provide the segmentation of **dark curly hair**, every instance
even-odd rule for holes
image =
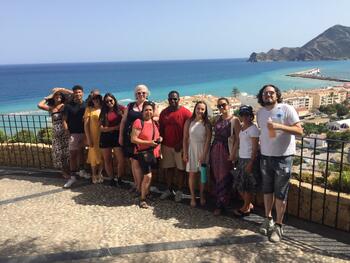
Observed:
[[[106,93],[103,98],[102,106],[101,111],[99,118],[99,119],[103,126],[105,126],[107,122],[107,113],[109,112],[109,108],[107,104],[106,103],[106,98],[109,97],[113,99],[114,101],[113,111],[119,115],[122,115],[123,113],[121,109],[121,107],[118,103],[116,98],[115,98],[113,94],[109,93]]]
[[[263,93],[265,89],[265,88],[269,87],[273,87],[276,93],[278,103],[282,103],[283,101],[282,95],[280,89],[276,86],[272,84],[268,84],[266,85],[265,85],[260,89],[258,95],[257,93],[257,97],[256,95],[259,104],[264,107],[265,105],[264,101],[263,100]]]

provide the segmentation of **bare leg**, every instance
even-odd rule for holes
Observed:
[[[110,148],[103,148],[102,151],[104,162],[105,169],[108,176],[112,178],[113,176],[112,157],[111,150]]]
[[[92,176],[92,183],[95,183],[93,184],[97,183],[97,176],[98,178],[97,171],[97,166],[91,166]]]
[[[276,223],[281,224],[282,224],[287,202],[283,200],[281,200],[277,198],[275,198],[275,204],[277,217],[276,218]]]
[[[135,186],[136,188],[140,193],[141,189],[142,174],[143,176],[141,168],[137,160],[131,158],[131,164],[134,178],[135,182]]]
[[[165,169],[165,176],[167,187],[169,190],[172,189],[172,184],[174,176],[175,169],[173,168],[169,168]]]
[[[141,190],[141,200],[145,200],[147,195],[149,192],[150,185],[151,183],[152,173],[147,173],[149,174],[145,174],[142,181]]]
[[[195,179],[196,173],[190,172],[189,173],[189,185],[191,196],[191,207],[195,207],[196,206],[195,189],[195,183],[196,177]]]
[[[271,194],[264,194],[264,200],[265,212],[265,216],[268,217],[272,217],[272,209],[274,200],[274,196],[271,192]]]
[[[75,172],[79,171],[78,170],[78,161],[79,155],[78,157],[78,152],[77,150],[74,150],[70,151],[70,169],[71,175]]]
[[[125,161],[126,161],[123,154],[122,149],[119,147],[117,147],[113,149],[115,158],[117,161],[117,176],[118,178],[122,178],[124,176],[125,172]]]
[[[178,170],[176,172],[177,183],[178,189],[181,190],[183,189],[184,185],[185,171],[181,170],[176,169]]]
[[[241,209],[240,210],[245,213],[250,212],[250,210],[252,206],[251,202],[252,200],[252,194],[248,192],[243,192],[242,194],[244,202],[244,203]]]

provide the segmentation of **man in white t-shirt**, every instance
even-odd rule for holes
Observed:
[[[286,207],[291,173],[293,155],[295,154],[295,135],[300,136],[304,133],[296,110],[291,106],[286,104],[282,104],[282,96],[280,91],[276,86],[268,84],[262,87],[257,96],[258,102],[262,107],[257,113],[257,119],[258,125],[261,130],[260,136],[261,156],[262,189],[264,196],[265,214],[266,218],[260,228],[260,232],[265,235],[270,234],[269,240],[273,242],[279,242],[283,236],[282,222]],[[272,218],[272,209],[274,201],[277,215],[275,224]]]

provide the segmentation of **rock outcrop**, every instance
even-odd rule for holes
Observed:
[[[324,60],[341,60],[350,59],[350,27],[346,27],[341,25],[335,25],[313,39],[301,47],[291,48],[284,47],[280,49],[272,49],[266,53],[263,52],[259,53],[253,52],[248,60],[249,62],[270,61],[301,61]]]

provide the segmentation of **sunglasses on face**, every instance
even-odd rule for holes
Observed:
[[[169,101],[178,101],[180,99],[176,98],[168,98]]]
[[[114,100],[111,99],[109,100],[104,101],[107,103],[114,103]]]
[[[137,92],[137,95],[146,95],[148,93],[146,92]]]
[[[264,97],[265,96],[269,96],[267,95],[271,96],[275,94],[277,92],[273,91],[265,91],[267,92],[263,92]]]
[[[218,109],[222,109],[226,107],[227,105],[227,103],[221,103],[223,104],[218,104],[217,107]]]

